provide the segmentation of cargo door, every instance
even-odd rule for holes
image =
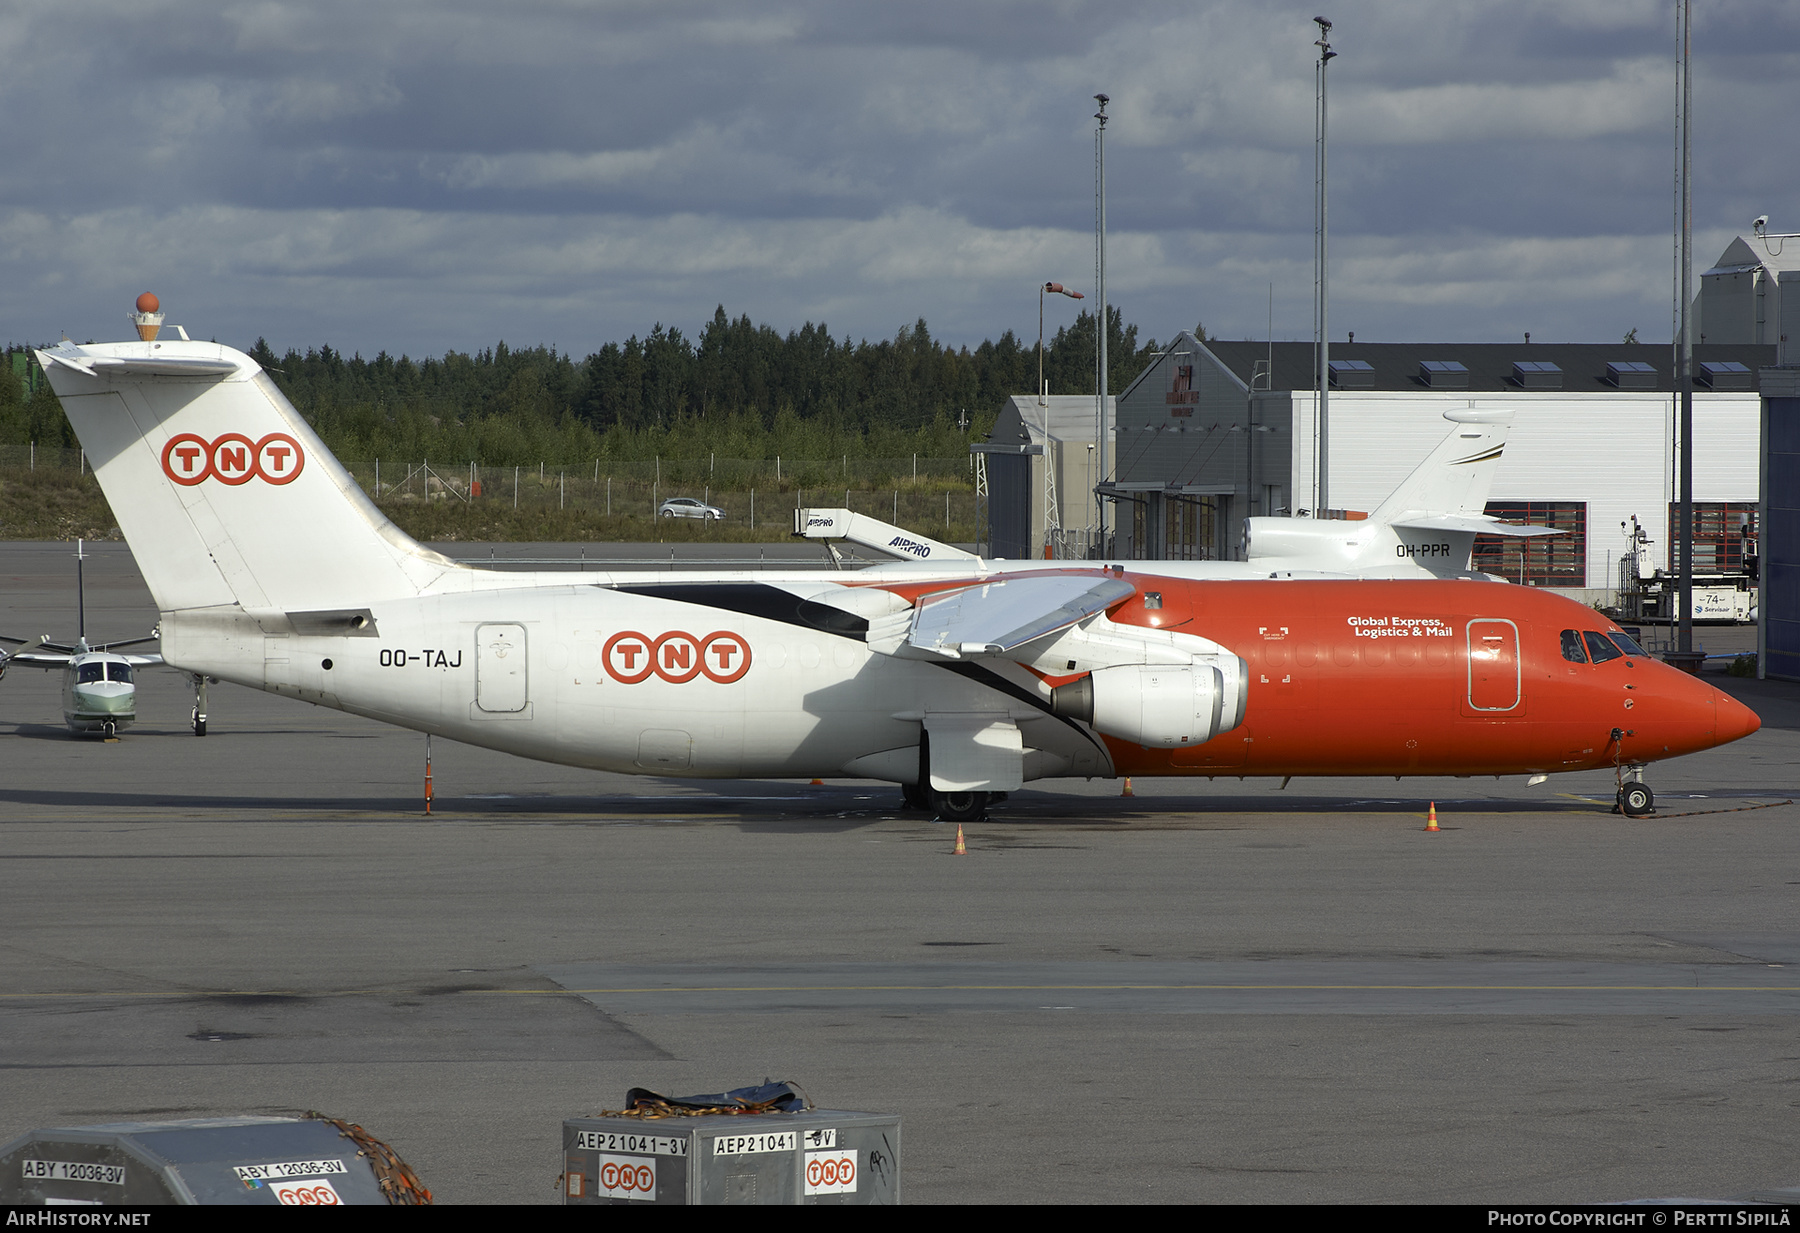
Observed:
[[[516,624],[484,624],[477,628],[477,655],[476,660],[477,706],[481,711],[493,713],[516,713],[526,709],[528,698],[526,636],[523,626]]]
[[[1467,629],[1468,657],[1468,706],[1473,712],[1484,713],[1513,712],[1519,707],[1521,677],[1518,630],[1512,621],[1500,619],[1470,620]]]

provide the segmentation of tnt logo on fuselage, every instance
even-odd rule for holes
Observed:
[[[737,634],[722,630],[699,638],[682,631],[671,631],[652,638],[635,631],[624,631],[613,635],[604,645],[602,656],[608,674],[621,684],[638,684],[653,676],[672,684],[684,684],[702,675],[715,683],[728,684],[743,678],[751,663],[751,650],[746,640]]]
[[[271,433],[254,442],[242,433],[227,432],[209,441],[197,434],[183,433],[172,437],[162,450],[161,465],[166,475],[176,483],[185,486],[197,485],[210,478],[231,486],[238,486],[259,478],[270,484],[284,485],[297,478],[304,466],[304,452],[295,438],[283,432]]]

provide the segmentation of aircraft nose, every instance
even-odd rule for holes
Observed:
[[[1760,729],[1761,719],[1756,713],[1729,695],[1714,689],[1714,700],[1716,723],[1715,731],[1719,743],[1724,744],[1751,735]]]

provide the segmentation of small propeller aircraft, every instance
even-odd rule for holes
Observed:
[[[52,643],[45,634],[28,641],[0,635],[0,641],[20,647],[11,654],[0,648],[0,677],[13,663],[45,669],[63,668],[63,718],[72,732],[79,734],[99,733],[110,738],[135,721],[135,669],[163,663],[161,655],[120,654],[115,648],[157,641],[155,636],[91,645],[85,636],[85,610],[82,565],[86,558],[83,541],[78,540],[76,558],[78,579],[78,637],[73,645]]]

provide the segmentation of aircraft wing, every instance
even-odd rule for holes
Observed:
[[[73,654],[52,652],[23,651],[9,656],[4,661],[5,666],[11,666],[15,664],[48,669],[65,667],[74,658]]]
[[[903,654],[908,650],[952,658],[1004,654],[1020,646],[1071,626],[1135,594],[1136,587],[1120,579],[1083,574],[1006,577],[950,592],[923,596],[912,609],[872,621],[867,639],[872,649],[889,654]]]
[[[1562,529],[1541,526],[1512,524],[1481,516],[1438,513],[1403,516],[1392,521],[1392,526],[1405,528],[1451,532],[1471,532],[1475,534],[1518,538],[1565,534]]]

